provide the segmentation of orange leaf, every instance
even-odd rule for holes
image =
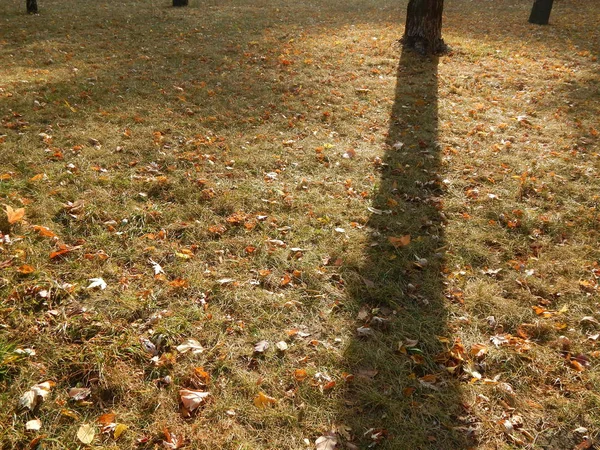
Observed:
[[[171,287],[178,288],[185,288],[189,286],[189,285],[188,281],[182,278],[178,278],[168,283]]]
[[[115,419],[116,417],[115,413],[109,412],[111,413],[106,413],[100,416],[97,420],[100,424],[104,425],[108,425],[114,423],[115,423]]]
[[[261,408],[265,408],[277,404],[277,400],[274,398],[267,395],[262,392],[258,392],[260,393],[254,398],[253,402],[256,407]]]
[[[396,248],[403,247],[409,245],[411,241],[411,236],[409,235],[405,235],[401,237],[388,237],[388,241]]]
[[[23,208],[19,208],[15,210],[10,206],[6,204],[6,212],[9,224],[13,224],[22,220],[25,214],[25,209]]]
[[[335,381],[331,381],[329,382],[323,386],[323,390],[328,390],[333,389],[334,386],[335,388],[336,383]]]
[[[194,369],[194,375],[198,378],[199,378],[202,383],[207,384],[210,380],[210,374],[203,369],[203,367],[197,367],[195,368]]]
[[[65,245],[60,245],[58,250],[50,253],[50,259],[54,259],[66,254],[70,252],[71,250]]]
[[[40,235],[44,237],[55,238],[58,236],[48,228],[43,226],[35,225],[33,227],[34,230],[39,232]]]
[[[289,274],[285,274],[282,278],[280,284],[282,287],[287,285],[291,282],[291,278]]]
[[[473,344],[470,350],[471,355],[476,358],[482,358],[486,355],[487,351],[487,347],[483,344],[481,344],[475,343],[477,344]]]
[[[574,359],[568,359],[568,364],[574,369],[579,372],[581,372],[585,370],[585,367],[578,361]]]
[[[300,382],[307,378],[308,374],[307,374],[306,370],[302,369],[296,369],[294,372],[294,376],[297,381]]]
[[[413,387],[405,387],[402,392],[405,397],[409,397],[413,395],[413,393],[417,390]]]
[[[17,269],[18,272],[22,274],[30,274],[34,272],[35,271],[34,267],[33,267],[29,265],[23,265]]]
[[[35,182],[44,179],[45,175],[44,173],[40,173],[38,174],[37,174],[32,177],[31,177],[29,181]]]

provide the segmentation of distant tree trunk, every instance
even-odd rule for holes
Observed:
[[[188,0],[173,0],[173,6],[176,7],[188,6]]]
[[[553,4],[553,0],[535,0],[533,5],[529,19],[530,23],[542,25],[546,25],[548,24]]]
[[[408,4],[405,31],[402,42],[405,47],[412,48],[424,54],[437,54],[446,52],[448,49],[442,38],[442,24],[443,4],[444,0],[410,0]]]
[[[38,12],[37,0],[26,0],[26,6],[28,15],[29,14],[37,14]]]

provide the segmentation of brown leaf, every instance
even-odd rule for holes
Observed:
[[[397,237],[388,237],[388,241],[396,248],[398,248],[406,246],[410,244],[411,240],[411,236],[409,235],[403,235],[405,236]]]

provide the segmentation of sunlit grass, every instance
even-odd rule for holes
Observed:
[[[80,425],[93,422],[97,432],[94,445],[110,448],[153,447],[168,439],[165,430],[188,442],[189,448],[272,449],[314,448],[316,438],[334,432],[340,448],[571,448],[597,433],[598,223],[598,8],[589,2],[570,0],[556,4],[549,28],[527,25],[529,0],[477,5],[462,0],[446,5],[445,39],[454,51],[436,62],[401,53],[397,40],[401,35],[406,2],[209,2],[176,9],[157,1],[77,3],[69,0],[40,2],[40,16],[26,16],[19,1],[0,6],[0,203],[26,210],[25,220],[0,226],[6,236],[0,244],[0,437],[3,448],[22,448],[41,435],[44,448],[74,448]],[[44,402],[33,412],[16,411],[20,396],[36,383],[57,382]],[[182,416],[179,389],[209,390],[210,398],[191,418]],[[112,411],[129,428],[115,441],[113,431],[102,434],[97,418]],[[191,337],[205,348],[200,355],[180,354],[175,348]],[[252,401],[261,392],[278,400],[272,408],[257,408]],[[91,395],[82,401],[69,400],[69,388],[90,387]],[[41,431],[25,431],[27,420],[42,419]],[[410,245],[395,247],[389,239],[411,235]],[[141,345],[144,338],[156,345],[158,361]],[[88,289],[92,278],[103,278],[107,289]],[[271,344],[264,354],[252,350],[263,339]],[[35,226],[47,227],[57,238],[42,234]],[[485,346],[485,356],[470,351]]]

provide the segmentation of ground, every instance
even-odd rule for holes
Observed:
[[[115,448],[276,449],[338,448],[427,449],[591,449],[600,424],[599,187],[600,6],[588,0],[557,0],[548,27],[527,24],[531,0],[446,2],[443,35],[452,52],[431,60],[400,48],[407,1],[192,0],[187,8],[173,8],[164,0],[85,2],[54,0],[40,2],[40,16],[27,16],[22,1],[8,0],[0,4],[0,197],[0,440],[3,448]]]

